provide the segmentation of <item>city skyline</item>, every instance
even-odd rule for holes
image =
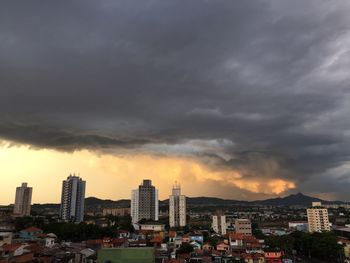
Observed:
[[[290,203],[294,205],[304,205],[308,202],[319,202],[324,201],[330,204],[335,204],[339,203],[346,204],[350,204],[350,202],[343,201],[339,200],[331,200],[321,199],[315,196],[311,196],[304,193],[299,192],[288,195],[275,198],[262,199],[246,200],[237,200],[228,198],[226,201],[242,202],[246,202],[252,204],[258,204],[262,202],[275,203],[280,203],[286,206],[286,202]],[[170,201],[169,206],[171,206],[171,199],[177,196],[183,199],[181,205],[184,212],[186,209],[186,201],[187,197],[194,198],[212,198],[224,201],[225,199],[220,197],[212,196],[195,196],[181,195],[181,186],[176,180],[172,185],[171,191],[169,189],[162,193],[166,198],[159,198],[159,192],[156,185],[153,187],[156,187],[156,194],[158,201]],[[85,196],[86,188],[86,182],[84,179],[84,194],[85,198],[94,198],[106,201],[108,202],[113,201],[119,201],[130,200],[133,204],[134,192],[139,189],[136,189],[131,190],[131,195],[119,199],[103,198],[99,196],[95,196],[91,195]],[[16,192],[15,196],[17,201],[17,195],[18,189],[24,187],[30,189],[30,203],[31,203],[33,187],[25,187],[29,184],[26,182],[22,182],[22,187],[16,187]],[[39,203],[33,202],[30,206],[33,204],[53,204],[62,203],[63,191],[61,187],[60,198],[60,202],[47,202]],[[78,172],[78,176],[74,173],[70,173],[67,180],[63,179],[63,182],[69,181],[68,179],[72,177],[75,178],[80,178],[80,174]],[[6,206],[11,205],[15,206],[15,201],[14,203],[0,204],[0,206]],[[143,178],[143,182],[146,181],[150,181],[152,184],[152,180]],[[281,200],[286,200],[281,203],[280,199]],[[286,201],[291,198],[293,200]]]
[[[243,1],[202,1],[183,4],[183,1],[145,1],[136,4],[132,1],[89,1],[42,3],[30,0],[21,6],[12,1],[0,4],[0,146],[1,204],[13,203],[13,190],[20,182],[29,182],[37,191],[33,191],[33,203],[58,202],[60,193],[55,187],[69,172],[80,172],[90,183],[86,195],[119,200],[128,196],[128,190],[143,178],[149,178],[157,183],[161,198],[165,199],[172,182],[178,181],[188,196],[212,196],[242,200],[252,200],[270,198],[301,192],[329,200],[350,200],[350,126],[349,51],[350,35],[348,31],[350,3],[341,0],[297,2],[271,0]]]
[[[100,263],[112,262],[163,263],[204,262],[244,262],[277,263],[307,262],[350,263],[350,1],[336,0],[255,0],[251,1],[209,0],[196,1],[178,0],[105,0],[45,1],[27,0],[23,1],[0,1],[0,262],[77,262]]]

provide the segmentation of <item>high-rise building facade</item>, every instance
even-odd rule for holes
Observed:
[[[181,195],[181,189],[180,187],[176,182],[172,190],[172,195],[169,196],[169,221],[170,227],[182,227],[186,226],[186,197],[183,195]]]
[[[212,216],[212,227],[215,233],[216,232],[217,234],[224,235],[228,232],[227,231],[226,216],[224,215],[217,214]]]
[[[21,186],[16,188],[16,192],[14,208],[13,212],[15,215],[22,216],[29,216],[31,211],[32,190],[32,187],[28,187],[27,183],[22,183],[22,185]]]
[[[139,189],[132,190],[131,203],[131,209],[132,223],[136,223],[142,219],[158,221],[159,214],[158,191],[152,184],[152,180],[143,180],[143,183],[137,188]]]
[[[328,210],[322,206],[321,202],[312,202],[312,207],[307,209],[307,213],[308,221],[309,232],[317,232],[330,231],[330,227],[328,214]]]
[[[62,186],[61,206],[60,209],[60,218],[65,221],[70,222],[81,222],[84,220],[84,216],[85,194],[86,182],[79,177],[74,175],[74,176],[70,175],[67,179],[63,181]]]

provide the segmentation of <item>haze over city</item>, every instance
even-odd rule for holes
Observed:
[[[33,188],[33,203],[59,203],[62,180],[74,173],[87,180],[86,195],[116,200],[130,197],[130,191],[139,185],[144,178],[150,179],[159,190],[159,199],[166,199],[174,182],[178,180],[186,196],[212,196],[242,200],[251,200],[282,196],[300,192],[325,199],[349,201],[350,129],[349,85],[350,3],[346,1],[275,1],[269,0],[247,1],[125,1],[69,1],[42,2],[29,0],[20,4],[13,0],[0,3],[0,204],[13,204],[15,188],[25,181]]]

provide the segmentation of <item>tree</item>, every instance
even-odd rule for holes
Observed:
[[[190,244],[186,243],[183,243],[177,251],[178,254],[184,254],[193,252],[194,249],[193,248]]]
[[[331,232],[315,233],[307,233],[296,231],[289,235],[281,236],[271,236],[266,239],[266,243],[269,247],[274,248],[279,248],[283,250],[287,255],[291,255],[294,249],[297,253],[297,254],[305,258],[316,260],[320,262],[324,261],[328,263],[335,262],[340,262],[338,259],[342,258],[344,253],[341,245],[337,244],[337,238],[335,234]]]

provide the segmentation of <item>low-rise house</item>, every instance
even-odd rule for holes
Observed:
[[[282,263],[282,251],[278,250],[265,250],[264,254],[266,263]]]
[[[175,247],[175,248],[179,248],[182,244],[183,242],[183,238],[181,236],[177,236],[175,239],[174,243]]]
[[[203,243],[204,239],[202,234],[196,233],[190,233],[189,235],[190,241],[195,241],[201,243]]]
[[[190,237],[189,234],[186,234],[182,236],[182,242],[185,243],[190,243],[191,239],[190,241]]]
[[[302,231],[307,232],[308,230],[308,222],[306,221],[292,221],[288,223],[289,229],[294,230]]]
[[[155,222],[151,222],[139,223],[137,224],[140,230],[144,230],[157,231],[165,231],[165,224],[164,224],[157,222],[153,221]]]
[[[117,233],[117,237],[120,238],[129,238],[130,236],[130,232],[126,230],[118,230]]]
[[[27,249],[25,248],[29,245],[23,244],[5,244],[0,247],[0,261],[11,262],[30,262],[32,261],[34,257],[34,253]]]
[[[169,231],[169,241],[170,243],[174,243],[175,241],[176,235],[177,237],[177,232],[175,231]]]
[[[91,263],[96,262],[97,254],[96,256],[96,251],[88,248],[86,248],[80,251],[80,261],[74,261],[77,262],[82,262]]]
[[[147,245],[147,241],[145,240],[135,240],[137,241],[133,241],[129,242],[129,247],[146,247]]]
[[[113,244],[112,242],[113,238],[108,237],[104,237],[102,240],[102,248],[113,248]]]
[[[286,233],[287,233],[285,229],[275,228],[263,228],[259,230],[265,235],[270,235],[279,236],[286,235]]]
[[[6,244],[11,244],[12,242],[13,233],[11,232],[0,232],[0,246],[2,246]]]
[[[201,249],[201,245],[202,247],[201,243],[200,243],[196,241],[191,241],[190,244],[194,249]]]
[[[246,252],[251,253],[263,253],[262,249],[262,245],[260,243],[258,239],[257,239],[253,236],[244,236],[243,239],[243,245]]]
[[[210,245],[210,243],[206,242],[205,244],[204,242],[203,249],[203,250],[210,251],[214,248],[212,247],[214,246]]]
[[[30,240],[34,240],[38,238],[39,235],[43,234],[43,230],[40,229],[35,227],[30,227],[25,229],[24,229],[20,231],[19,235],[20,239]]]
[[[54,233],[44,234],[45,233],[37,235],[37,240],[38,238],[39,243],[43,244],[45,247],[52,248],[56,243],[57,237]]]
[[[218,251],[229,251],[230,249],[230,245],[229,245],[224,242],[219,242],[221,243],[217,244],[216,249]]]
[[[26,245],[20,244],[6,244],[0,247],[0,258],[6,259],[10,259],[14,257],[22,255],[25,253],[25,249]]]
[[[236,249],[242,249],[244,244],[243,242],[244,236],[243,234],[235,233],[229,233],[228,238],[229,236],[229,244],[231,248]]]
[[[244,262],[247,263],[265,263],[265,259],[264,254],[258,253],[242,253],[241,256]]]

